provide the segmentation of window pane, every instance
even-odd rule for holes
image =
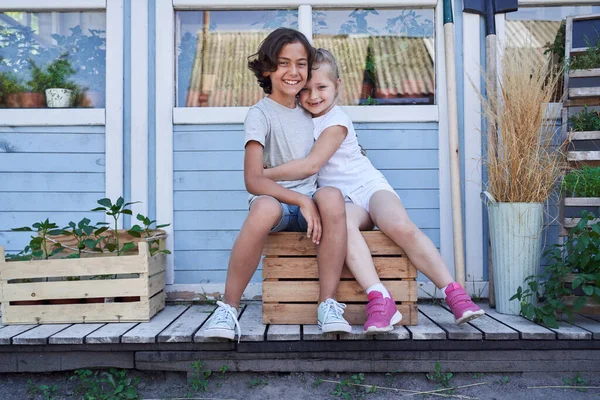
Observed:
[[[552,62],[559,65],[563,65],[565,52],[564,24],[562,28],[561,27],[569,16],[596,13],[600,13],[600,6],[574,6],[564,7],[543,7],[521,8],[516,12],[506,14],[506,52],[510,52],[517,48],[527,48],[535,52],[549,63]],[[555,98],[560,100],[563,90],[563,85],[559,84]]]
[[[0,107],[32,108],[47,107],[104,107],[105,99],[106,43],[106,16],[104,12],[0,12]],[[46,89],[61,89],[47,92]]]
[[[315,46],[325,48],[331,51],[337,59],[344,84],[341,95],[342,105],[435,104],[435,72],[434,9],[409,10],[371,9],[337,10],[313,10],[313,37]]]
[[[257,52],[260,44],[269,33],[279,27],[298,28],[297,10],[246,10],[242,11],[177,11],[177,50],[176,107],[198,107],[203,106],[216,107],[239,106],[251,106],[261,99],[264,95],[254,76],[247,66],[247,57]]]

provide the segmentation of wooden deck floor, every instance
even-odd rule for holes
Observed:
[[[437,360],[455,372],[581,371],[600,371],[600,316],[576,316],[572,324],[561,322],[560,329],[549,329],[520,317],[501,315],[484,305],[487,315],[468,324],[456,326],[449,310],[438,305],[419,304],[419,325],[407,327],[398,326],[392,332],[375,336],[365,335],[361,326],[355,326],[352,333],[340,335],[322,335],[316,325],[262,325],[260,303],[251,303],[244,306],[240,319],[242,334],[240,343],[202,337],[204,323],[216,307],[211,305],[170,305],[147,323],[16,325],[0,327],[0,372],[49,371],[70,370],[79,368],[110,367],[189,371],[191,362],[201,359],[214,368],[227,364],[234,371],[359,371],[387,372],[395,370],[410,372],[431,371]]]

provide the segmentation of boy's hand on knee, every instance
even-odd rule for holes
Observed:
[[[315,203],[310,197],[306,196],[303,200],[300,205],[300,211],[304,217],[307,222],[307,237],[311,238],[314,243],[318,245],[320,242],[322,231],[321,220],[320,215]]]

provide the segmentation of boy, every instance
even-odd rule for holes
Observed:
[[[310,77],[311,68],[314,50],[304,35],[292,29],[280,28],[273,32],[263,41],[258,52],[250,57],[249,65],[267,96],[250,108],[244,124],[245,138],[244,177],[246,188],[251,195],[249,214],[233,246],[228,267],[224,302],[217,302],[218,308],[207,322],[204,336],[234,339],[236,327],[239,338],[241,334],[237,312],[242,294],[258,265],[263,247],[269,232],[286,231],[305,231],[318,246],[317,255],[320,283],[318,322],[323,332],[351,332],[351,327],[343,317],[343,306],[334,300],[346,254],[347,238],[344,200],[339,190],[327,186],[316,191],[316,175],[300,180],[275,182],[263,176],[263,166],[276,166],[308,155],[313,145],[313,124],[310,114],[296,104],[296,96]]]

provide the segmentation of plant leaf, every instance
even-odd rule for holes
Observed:
[[[110,199],[108,198],[103,198],[99,200],[98,199],[97,203],[107,208],[110,208],[112,205],[112,203]]]
[[[135,243],[131,242],[127,242],[129,243],[124,244],[121,250],[122,253],[134,249],[136,247]]]

